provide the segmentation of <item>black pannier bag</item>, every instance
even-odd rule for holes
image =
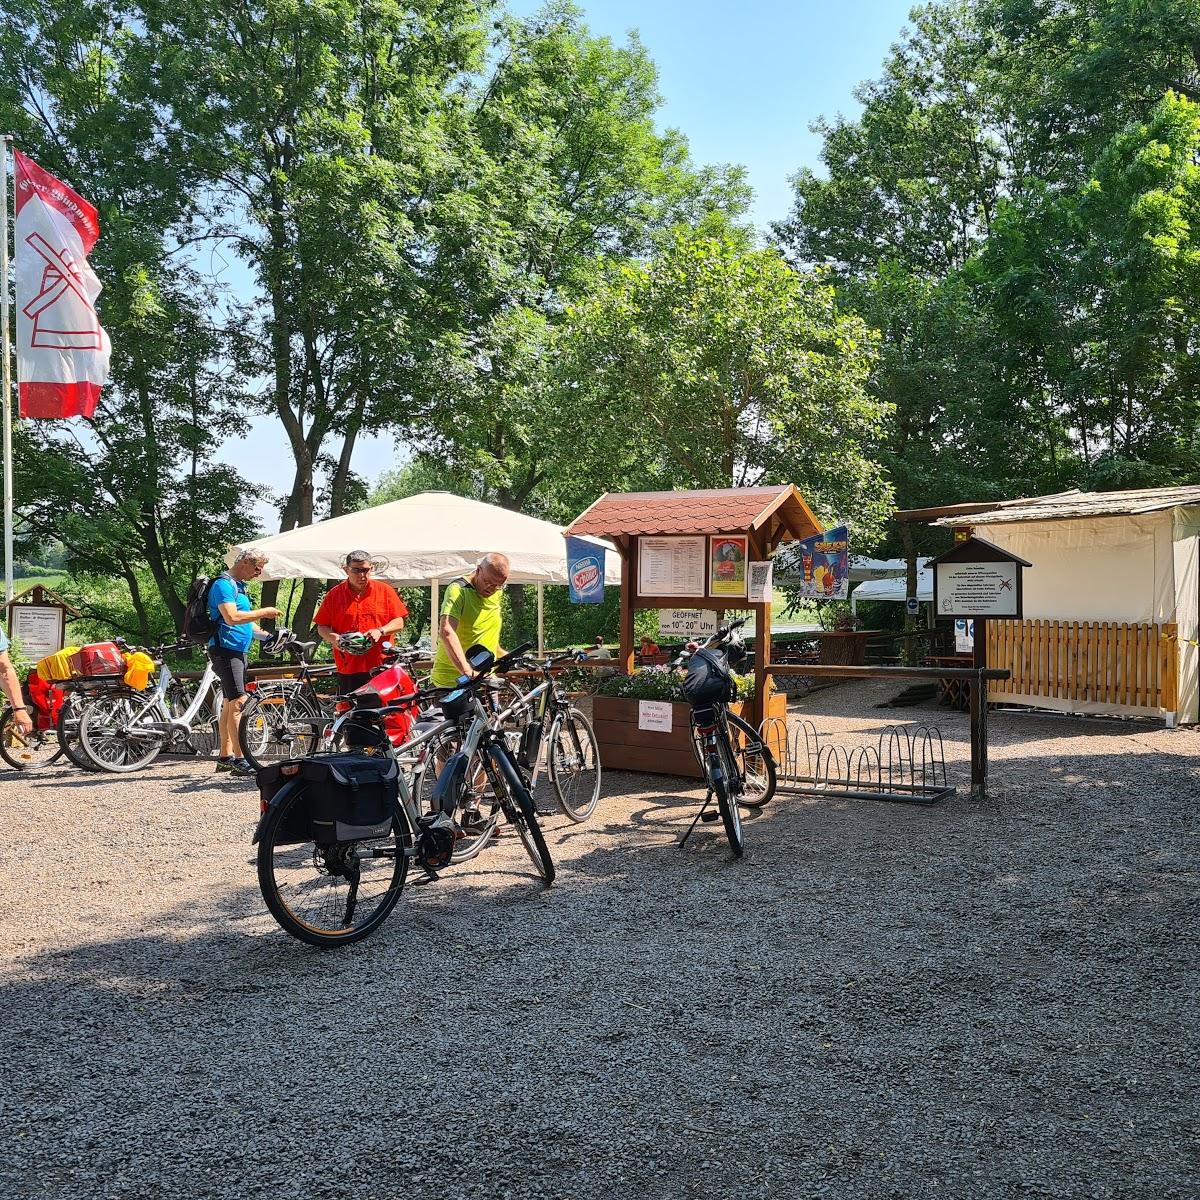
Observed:
[[[682,683],[682,689],[685,699],[694,707],[727,702],[736,698],[736,685],[728,669],[724,656],[704,648],[695,650],[688,663],[686,675]]]
[[[260,793],[261,810],[264,814],[276,795],[288,784],[300,782],[298,778],[301,760],[292,760],[269,765],[258,769],[256,777]],[[276,836],[276,844],[292,844],[313,841],[308,792],[303,788],[299,797],[288,806],[284,824]]]
[[[399,794],[399,764],[392,758],[347,753],[319,756],[300,760],[301,774],[308,792],[312,840],[321,844],[388,837],[391,830]]]

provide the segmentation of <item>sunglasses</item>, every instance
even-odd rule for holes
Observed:
[[[353,566],[349,568],[351,573],[362,574],[369,574],[373,568],[370,564],[366,566]]]

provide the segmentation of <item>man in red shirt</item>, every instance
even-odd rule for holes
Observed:
[[[408,614],[407,607],[389,584],[372,578],[371,555],[360,549],[348,555],[345,561],[346,580],[337,584],[326,593],[314,617],[319,636],[333,646],[340,694],[345,695],[366,683],[373,668],[382,664],[383,656],[380,644],[386,635],[400,631]],[[363,654],[344,653],[336,644],[341,636],[349,633],[361,633],[368,636],[372,644]]]

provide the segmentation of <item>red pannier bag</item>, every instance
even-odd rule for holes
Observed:
[[[36,670],[29,672],[25,686],[27,698],[34,711],[36,728],[40,731],[47,731],[55,728],[65,699],[65,693],[59,688],[41,679]]]
[[[410,695],[416,691],[416,686],[411,676],[403,666],[393,665],[382,670],[356,691],[360,693],[368,690],[375,691],[380,697],[381,706],[393,704],[398,697]],[[409,736],[419,716],[419,707],[415,701],[409,701],[399,711],[385,715],[386,729],[390,740],[394,746],[400,746]]]
[[[124,658],[118,646],[113,641],[84,645],[71,659],[71,664],[76,674],[85,677],[123,675],[126,669]]]

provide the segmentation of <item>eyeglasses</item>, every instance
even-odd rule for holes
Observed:
[[[367,565],[361,567],[353,566],[349,568],[351,573],[362,574],[369,574],[373,569],[371,565]]]

